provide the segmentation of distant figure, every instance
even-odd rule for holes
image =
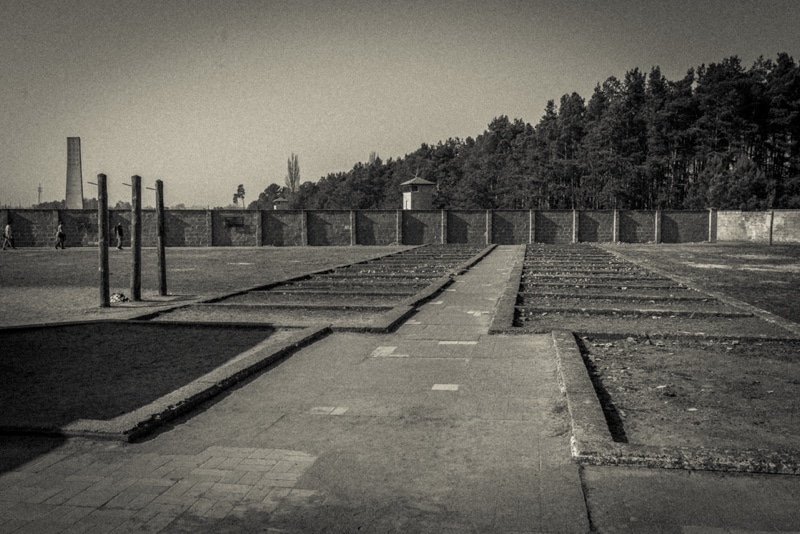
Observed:
[[[3,245],[2,249],[6,250],[7,246],[10,246],[13,250],[15,248],[12,230],[12,226],[10,221],[8,221],[5,227],[3,237]]]
[[[65,241],[66,235],[63,228],[63,223],[59,222],[56,233],[56,241],[55,248],[57,249],[60,247],[63,251],[65,248]]]
[[[117,249],[122,251],[122,245],[124,236],[124,232],[121,223],[117,223],[114,229],[114,233],[117,241]]]

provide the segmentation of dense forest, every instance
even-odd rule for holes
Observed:
[[[293,194],[273,184],[250,206],[270,208],[269,202],[281,193],[289,197],[291,207],[309,209],[399,209],[402,202],[399,184],[417,175],[436,184],[435,207],[453,209],[557,209],[562,208],[619,209],[749,209],[800,208],[800,70],[792,57],[780,53],[775,61],[761,58],[752,67],[744,68],[736,56],[691,70],[680,80],[667,80],[656,66],[647,75],[637,68],[627,72],[622,80],[612,77],[597,85],[588,101],[576,93],[563,96],[558,105],[552,100],[546,103],[543,116],[535,126],[506,116],[496,117],[477,138],[449,139],[432,146],[425,144],[405,157],[383,161],[374,152],[366,163],[358,162],[350,171],[330,174],[317,181],[302,183]]]

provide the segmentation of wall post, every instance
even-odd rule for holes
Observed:
[[[536,238],[535,228],[536,212],[532,208],[529,212],[529,244],[535,243]]]
[[[773,243],[774,218],[774,210],[771,210],[770,213],[769,235],[769,245],[771,246]]]
[[[612,213],[612,243],[619,243],[619,235],[620,225],[619,210],[615,208]]]
[[[712,243],[717,241],[717,210],[713,208],[709,208],[709,217],[708,238],[708,242]],[[772,224],[770,224],[770,228],[772,228]]]
[[[210,209],[206,209],[206,242],[209,247],[214,245],[213,240],[213,211]]]
[[[301,246],[308,246],[309,241],[308,236],[307,211],[302,209],[301,214]]]
[[[396,212],[396,245],[403,245],[403,210],[398,209]]]
[[[492,218],[493,214],[492,210],[486,210],[486,239],[485,243],[487,246],[493,243],[492,234]]]
[[[576,209],[572,209],[572,243],[575,244],[579,242],[579,211]]]
[[[259,209],[257,212],[258,213],[256,231],[256,236],[257,246],[263,246],[264,242],[263,236],[264,216],[264,210]]]
[[[447,244],[447,214],[446,210],[441,210],[441,244]]]
[[[353,246],[357,244],[356,217],[356,213],[354,210],[350,210],[349,216],[350,220],[350,245]]]
[[[654,241],[656,244],[660,244],[662,240],[662,211],[659,209],[654,212]]]

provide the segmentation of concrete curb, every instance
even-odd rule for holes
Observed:
[[[573,334],[567,331],[552,331],[560,388],[566,397],[571,426],[571,455],[578,463],[586,465],[612,465],[638,467],[721,471],[794,475],[800,475],[800,451],[786,452],[746,449],[738,450],[709,448],[661,447],[617,442],[613,441],[599,400],[586,368],[579,348]]]
[[[68,437],[85,437],[110,440],[133,441],[151,432],[162,425],[271,365],[275,364],[300,348],[314,342],[330,333],[330,328],[325,325],[305,328],[279,343],[268,338],[259,344],[203,376],[174,391],[165,395],[149,404],[110,420],[78,420],[62,428],[10,427],[0,428],[0,433],[58,435]]]
[[[415,294],[405,299],[389,311],[379,316],[369,326],[340,324],[330,326],[334,332],[344,332],[385,333],[391,332],[416,311],[416,307],[430,300],[441,292],[447,287],[453,283],[453,277],[465,272],[479,262],[495,249],[497,245],[491,245],[443,276],[435,280]]]
[[[499,245],[493,244],[486,247],[474,256],[451,271],[450,276],[453,276],[462,274],[478,263],[494,250]]]
[[[353,263],[339,265],[305,273],[300,275],[250,287],[225,293],[217,293],[196,298],[189,302],[183,302],[174,306],[166,306],[161,309],[132,317],[128,320],[138,320],[147,321],[164,314],[186,307],[198,304],[212,304],[222,300],[243,294],[252,291],[265,290],[291,282],[303,280],[317,274],[324,274],[339,269],[399,254],[407,250],[411,250],[418,247],[413,246],[404,250],[388,254],[380,255]]]
[[[354,325],[342,324],[331,327],[336,331],[383,333],[388,332],[397,327],[399,323],[413,313],[413,307],[420,305],[439,293],[452,282],[452,277],[467,271],[495,249],[497,245],[490,245],[440,278],[435,279],[418,293],[404,300],[395,307],[384,307],[390,310],[376,318],[372,325]],[[378,259],[399,255],[405,251],[399,251],[392,254],[380,256],[350,264],[345,264],[306,273],[301,275],[226,293],[209,296],[190,302],[171,307],[167,307],[135,317],[128,320],[135,320],[148,321],[165,314],[187,307],[202,305],[221,305],[219,301],[247,293],[251,291],[266,290],[291,282],[300,281],[315,275],[328,273],[338,269],[366,263]],[[368,308],[368,306],[343,306],[350,308]],[[306,306],[283,305],[284,308],[296,307],[301,308]],[[248,306],[244,304],[230,304],[229,306]],[[421,247],[410,247],[405,250],[410,250]]]
[[[514,326],[515,309],[518,297],[523,269],[526,250],[526,246],[520,246],[513,260],[512,267],[503,292],[499,299],[495,309],[495,313],[491,324],[489,330],[489,335],[508,333],[512,333]]]

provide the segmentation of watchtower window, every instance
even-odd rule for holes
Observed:
[[[418,186],[414,185],[411,186],[411,191],[413,192],[417,192],[418,190]]]

